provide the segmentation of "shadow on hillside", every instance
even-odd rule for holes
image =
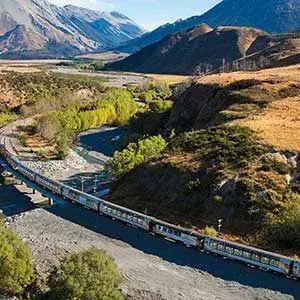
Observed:
[[[232,281],[241,283],[241,284],[256,288],[262,288],[276,291],[293,296],[298,300],[300,295],[300,286],[299,282],[293,281],[280,276],[249,268],[241,264],[237,263],[207,254],[172,243],[156,236],[153,236],[147,233],[130,227],[126,225],[102,216],[87,210],[79,206],[70,204],[66,206],[58,205],[53,206],[47,209],[51,213],[82,226],[88,229],[114,239],[122,241],[143,252],[152,255],[158,256],[167,261],[179,265],[195,268],[202,272],[207,272],[212,275],[227,281]]]

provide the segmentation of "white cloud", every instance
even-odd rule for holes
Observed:
[[[95,10],[106,11],[110,11],[115,9],[115,6],[108,0],[50,0],[50,2],[59,6],[63,6],[68,4],[72,4],[73,5],[87,8]]]

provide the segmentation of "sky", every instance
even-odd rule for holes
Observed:
[[[101,11],[118,11],[133,19],[135,21],[140,25],[149,30],[152,30],[159,26],[169,22],[173,22],[179,19],[184,19],[196,15],[200,15],[221,1],[222,0],[49,0],[55,4],[61,6],[68,4],[75,5]]]

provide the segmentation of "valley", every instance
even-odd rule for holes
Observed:
[[[179,1],[165,2],[137,1],[25,0],[0,0],[0,300],[257,300],[299,300],[300,293],[300,5],[298,0],[218,0],[183,3]]]

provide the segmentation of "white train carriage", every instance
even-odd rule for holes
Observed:
[[[87,207],[93,209],[91,210],[99,211],[100,200],[85,193],[79,191],[70,187],[63,187],[62,195],[66,198],[76,202]]]
[[[36,175],[36,180],[35,178],[36,183],[37,183],[43,187],[48,189],[56,194],[61,195],[62,195],[62,184],[60,184],[60,183],[43,176],[39,175]]]
[[[151,218],[147,216],[123,207],[101,200],[100,205],[100,211],[104,214],[114,218],[130,224],[143,229],[148,230],[149,230],[151,221]]]
[[[209,252],[218,254],[224,257],[227,257],[236,260],[241,261],[247,264],[254,265],[266,270],[271,270],[288,276],[291,272],[291,267],[293,262],[290,258],[272,253],[262,250],[254,248],[231,242],[229,242],[216,238],[206,237],[204,243],[204,249]]]
[[[292,273],[293,277],[300,279],[300,261],[294,261],[293,266]]]
[[[165,222],[158,220],[154,220],[155,224],[153,228],[153,232],[164,236],[172,240],[179,241],[183,243],[188,246],[192,246],[202,248],[202,242],[204,238],[204,236],[199,235],[201,234],[196,233],[191,230],[187,229]]]

